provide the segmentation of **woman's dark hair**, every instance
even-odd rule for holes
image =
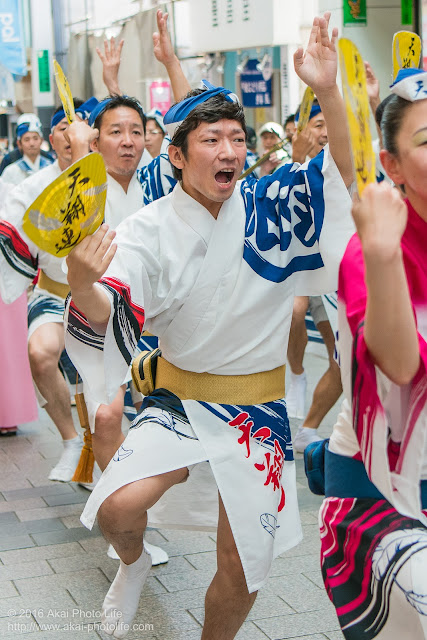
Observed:
[[[227,101],[224,94],[218,94],[196,106],[177,129],[172,139],[171,144],[181,149],[185,158],[187,158],[188,148],[188,134],[195,129],[203,122],[210,123],[214,123],[222,119],[235,120],[240,124],[246,136],[247,132],[243,107],[240,103]],[[173,174],[176,180],[182,181],[182,171],[173,165]],[[196,89],[189,92],[184,99],[198,95],[206,91],[201,89]]]
[[[132,97],[120,95],[112,95],[110,100],[102,112],[98,116],[94,122],[94,127],[100,130],[102,119],[105,113],[110,110],[115,109],[119,107],[127,107],[133,109],[137,112],[141,119],[143,127],[144,133],[145,135],[146,127],[146,118],[142,108],[140,104],[137,99]]]
[[[381,130],[383,141],[383,147],[392,154],[397,156],[398,152],[396,140],[402,125],[406,110],[411,107],[413,103],[394,94],[388,101],[384,109],[381,120]]]
[[[376,109],[375,114],[375,120],[378,127],[381,128],[381,123],[385,108],[390,100],[392,99],[394,94],[389,94],[378,106]]]

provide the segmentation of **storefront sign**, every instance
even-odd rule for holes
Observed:
[[[0,58],[2,65],[8,69],[12,74],[22,76],[27,74],[24,35],[22,25],[19,0],[0,0]]]
[[[412,12],[413,8],[413,4],[412,0],[401,0],[401,21],[402,25],[411,25],[412,27],[413,19]]]
[[[269,107],[272,103],[272,84],[271,75],[267,80],[265,75],[256,68],[259,63],[258,59],[250,59],[240,77],[240,84],[243,107]]]
[[[165,81],[154,81],[150,83],[150,108],[152,109],[157,108],[163,115],[167,112],[171,105],[171,88],[169,82]]]
[[[344,0],[344,26],[357,25],[367,25],[367,13],[366,0]]]
[[[38,64],[39,85],[39,89],[40,93],[50,92],[51,90],[50,78],[49,55],[49,50],[38,50],[37,54]]]

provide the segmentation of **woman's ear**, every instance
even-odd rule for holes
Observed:
[[[404,183],[404,180],[401,171],[400,162],[397,156],[382,148],[379,153],[381,162],[388,176],[396,185],[400,185]]]

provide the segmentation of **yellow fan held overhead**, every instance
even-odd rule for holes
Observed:
[[[55,59],[53,62],[54,68],[54,74],[59,94],[64,110],[66,116],[69,123],[73,122],[76,117],[75,115],[74,104],[69,84],[67,79],[61,67]]]
[[[400,31],[394,34],[392,47],[393,51],[393,83],[396,78],[397,74],[400,69],[411,68],[419,68],[421,56],[422,46],[420,36],[415,33],[407,31]]]
[[[359,197],[367,185],[376,181],[375,166],[375,156],[372,146],[372,140],[369,123],[370,114],[369,103],[366,86],[366,74],[363,60],[356,46],[349,39],[341,38],[338,43],[340,64],[344,100],[347,116],[353,164],[355,175],[357,190]]]
[[[309,87],[307,87],[304,93],[302,101],[300,106],[299,113],[299,117],[297,125],[297,132],[300,133],[306,127],[308,123],[310,118],[310,114],[313,103],[314,98],[314,94],[313,90]]]
[[[57,257],[64,257],[85,237],[95,232],[102,223],[104,216],[107,188],[107,179],[105,165],[101,155],[97,153],[92,153],[78,160],[67,169],[44,190],[26,211],[23,221],[23,230],[34,243],[41,249]]]

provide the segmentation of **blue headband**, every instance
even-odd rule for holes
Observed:
[[[229,90],[222,87],[216,87],[206,80],[202,80],[203,85],[206,87],[206,90],[195,96],[187,98],[172,106],[165,115],[163,119],[166,128],[171,138],[172,138],[176,130],[189,114],[198,106],[216,95],[223,94],[228,102],[238,102],[237,96]]]
[[[99,115],[100,115],[105,111],[107,106],[113,98],[109,97],[98,103],[95,108],[91,111],[88,122],[89,126],[93,127],[95,122]],[[143,109],[141,105],[138,101],[138,106],[141,108],[141,112]],[[123,95],[120,97],[126,98],[129,96]],[[137,102],[136,100],[133,101]]]
[[[98,103],[94,109],[92,111],[89,117],[88,123],[91,128],[94,124],[98,116],[104,112],[108,104],[111,102],[112,98],[107,98],[102,101]]]
[[[310,120],[321,112],[321,108],[320,105],[313,105],[310,112],[309,119]],[[298,122],[299,120],[299,110],[295,116],[295,122]]]
[[[421,69],[415,68],[408,68],[406,69],[400,69],[393,84],[390,86],[391,92],[407,100],[412,102],[427,98],[427,72]]]
[[[91,97],[81,105],[75,109],[76,114],[80,115],[83,120],[87,120],[91,113],[94,108],[98,105],[98,101],[95,97]],[[51,129],[53,129],[62,119],[66,117],[65,111],[62,109],[54,114],[51,120]]]

